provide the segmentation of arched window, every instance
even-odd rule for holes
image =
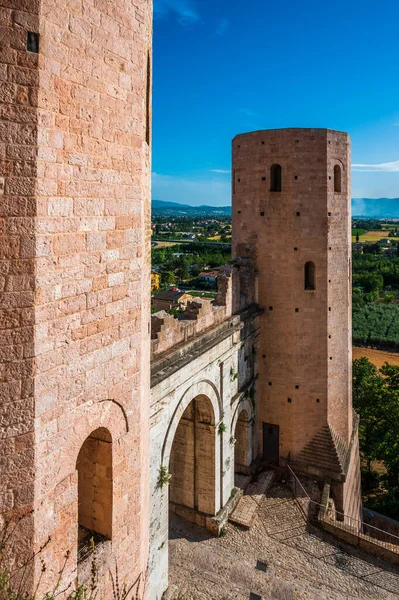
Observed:
[[[278,164],[273,164],[270,170],[270,191],[277,192],[281,192],[282,190],[282,167]]]
[[[315,278],[315,264],[310,261],[305,264],[305,290],[314,290],[316,289]]]
[[[341,168],[339,165],[335,165],[334,168],[334,192],[339,193],[341,192]]]
[[[78,560],[84,559],[87,554],[87,549],[90,545],[91,537],[96,543],[112,538],[112,439],[108,429],[100,428],[91,433],[81,447],[77,460],[76,466],[78,473],[78,515],[79,537]]]

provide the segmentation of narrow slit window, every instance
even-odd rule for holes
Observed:
[[[281,192],[282,190],[282,167],[278,164],[273,164],[270,170],[270,191],[275,192]]]
[[[305,290],[314,290],[316,289],[315,280],[315,264],[310,261],[305,264]]]
[[[342,187],[341,183],[342,177],[341,172],[341,168],[339,165],[335,165],[334,168],[334,192],[339,193],[341,193],[341,189]]]
[[[152,70],[151,63],[151,57],[149,52],[147,58],[147,67],[146,90],[146,141],[149,146],[151,142],[151,80],[152,76],[151,71]]]

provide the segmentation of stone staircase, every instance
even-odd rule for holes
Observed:
[[[336,433],[332,429],[330,425],[325,425],[304,448],[300,453],[296,462],[301,463],[329,471],[344,473],[346,449],[345,445]]]

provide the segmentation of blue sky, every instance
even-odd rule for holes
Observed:
[[[352,197],[399,197],[399,48],[398,39],[399,3],[395,0],[384,0],[380,3],[356,0],[336,0],[332,3],[321,0],[284,0],[277,2],[261,0],[154,0],[153,171],[153,198],[194,204],[226,205],[230,203],[230,141],[236,134],[252,130],[285,127],[325,127],[348,131],[352,139]]]

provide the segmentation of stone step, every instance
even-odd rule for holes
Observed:
[[[254,522],[258,511],[267,491],[271,486],[273,482],[275,474],[274,471],[264,471],[248,486],[245,493],[240,500],[236,508],[230,516],[229,521],[246,529],[250,529]]]

